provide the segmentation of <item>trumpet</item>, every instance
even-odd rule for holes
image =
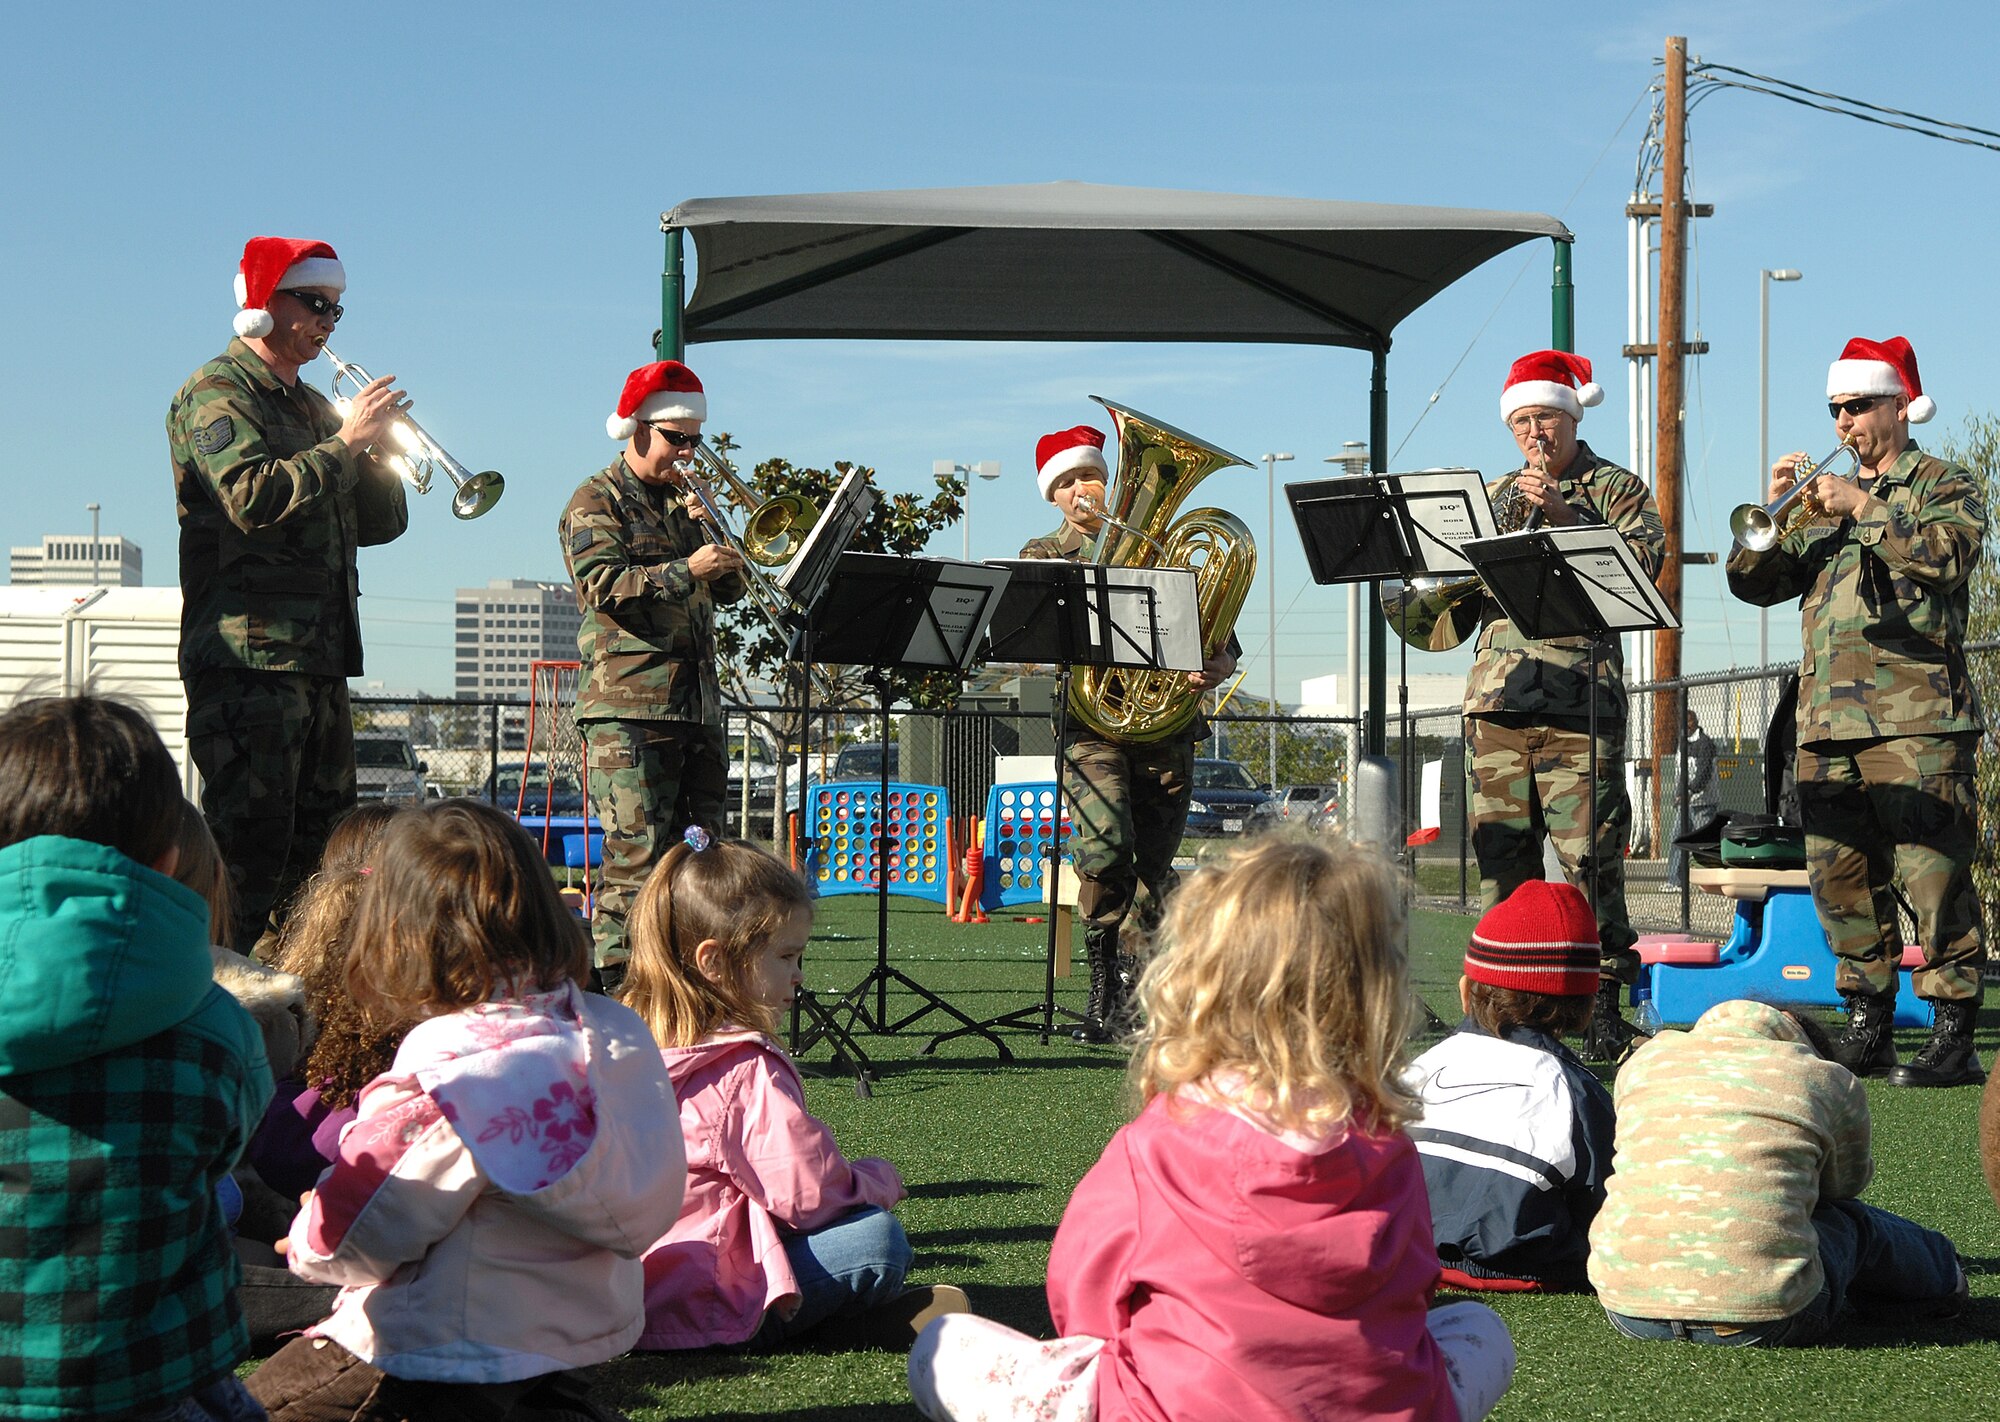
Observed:
[[[1845,442],[1803,474],[1796,474],[1793,486],[1766,506],[1747,503],[1736,507],[1730,515],[1730,528],[1737,544],[1748,551],[1759,552],[1768,550],[1793,533],[1820,520],[1826,512],[1810,491],[1817,477],[1827,473],[1851,482],[1859,478],[1860,458],[1852,445]],[[1844,460],[1847,466],[1843,473],[1832,468]]]
[[[390,427],[390,436],[400,449],[381,455],[385,462],[420,494],[427,493],[436,472],[442,469],[455,488],[451,510],[458,519],[469,520],[483,515],[498,502],[504,490],[504,476],[492,469],[475,474],[443,448],[421,425],[404,413]],[[341,360],[329,347],[320,347],[334,367],[329,389],[336,409],[345,416],[353,395],[342,393],[342,381],[350,382],[356,393],[373,378],[364,367]]]

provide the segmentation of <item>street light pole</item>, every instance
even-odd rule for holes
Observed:
[[[962,520],[962,556],[965,561],[971,561],[970,530],[970,517],[973,483],[974,477],[993,481],[1001,475],[1000,461],[982,461],[970,465],[947,460],[936,460],[933,464],[934,476],[964,475],[966,482],[966,492]]]
[[[1287,451],[1262,455],[1267,470],[1267,530],[1266,557],[1269,563],[1267,575],[1267,605],[1268,609],[1267,660],[1268,712],[1274,718],[1278,715],[1277,685],[1275,493],[1275,462],[1291,462],[1294,456]],[[1277,723],[1273,718],[1268,724],[1268,771],[1271,788],[1277,790]]]
[[[1789,282],[1799,280],[1803,274],[1795,269],[1761,269],[1760,273],[1759,416],[1759,461],[1755,490],[1751,502],[1760,505],[1766,502],[1770,463],[1768,449],[1768,422],[1769,283],[1773,281]],[[1759,607],[1759,666],[1768,666],[1770,659],[1769,636],[1769,608]]]
[[[99,525],[100,504],[91,501],[86,507],[91,516],[91,563],[92,575],[91,583],[94,588],[100,584],[99,560],[100,562]]]

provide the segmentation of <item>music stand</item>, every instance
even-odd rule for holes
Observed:
[[[1371,597],[1379,597],[1378,583],[1394,578],[1413,585],[1417,580],[1469,576],[1475,570],[1462,550],[1472,541],[1492,538],[1499,529],[1480,472],[1469,469],[1439,469],[1400,474],[1378,473],[1287,484],[1286,492],[1315,583],[1326,585],[1369,583]],[[1410,778],[1409,772],[1408,639],[1399,633],[1399,732],[1403,761],[1398,778],[1399,837],[1408,838]],[[1412,848],[1405,842],[1406,857],[1414,871]]]
[[[893,1034],[934,1012],[942,1012],[993,1043],[1003,1061],[1012,1061],[1011,1051],[995,1034],[902,971],[890,966],[887,956],[889,841],[888,787],[889,671],[949,671],[962,676],[968,669],[1009,577],[1004,569],[946,559],[917,559],[846,551],[841,554],[808,621],[814,655],[828,663],[864,666],[878,698],[882,748],[876,835],[878,922],[877,963],[863,979],[836,1000],[849,1016],[877,1034]],[[892,980],[920,1000],[917,1009],[890,1023],[885,996]],[[866,1007],[870,987],[876,995],[872,1019]]]
[[[1588,787],[1590,852],[1582,868],[1586,895],[1595,916],[1597,808],[1598,667],[1606,634],[1680,628],[1680,621],[1638,562],[1629,544],[1617,530],[1598,523],[1584,526],[1536,530],[1468,542],[1461,549],[1507,617],[1527,636],[1536,640],[1586,636],[1591,642],[1590,673]]]
[[[1124,568],[1056,560],[993,560],[991,565],[1012,575],[992,619],[986,661],[1056,664],[1054,777],[1057,793],[1047,873],[1061,875],[1069,678],[1074,665],[1088,665],[1145,670],[1198,670],[1202,664],[1199,616],[1193,570]],[[1055,884],[1051,883],[1043,994],[1039,1002],[933,1037],[925,1053],[951,1037],[1003,1027],[1037,1031],[1045,1044],[1053,1033],[1056,1012],[1081,1023],[1084,1015],[1054,1006],[1058,913],[1054,912]]]

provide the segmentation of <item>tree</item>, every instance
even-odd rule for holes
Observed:
[[[1989,932],[2000,922],[2000,755],[1995,754],[1993,715],[2000,714],[2000,649],[1968,652],[1969,670],[1982,711],[1988,718],[1988,732],[1976,761],[1975,779],[1981,836],[1973,877]],[[1989,512],[2000,497],[2000,416],[1989,413],[1969,416],[1960,430],[1939,437],[1939,456],[1967,467],[1980,483]],[[1989,525],[1984,554],[1974,567],[1969,585],[1968,645],[2000,641],[2000,560],[2000,532]]]

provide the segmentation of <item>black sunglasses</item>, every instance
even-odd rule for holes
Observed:
[[[344,307],[336,302],[331,302],[314,293],[301,290],[288,290],[286,294],[306,307],[314,316],[329,316],[334,324],[338,324],[344,312]]]
[[[648,427],[668,443],[673,449],[686,451],[694,448],[700,441],[701,436],[697,433],[684,432],[650,422],[646,422]]]
[[[1837,419],[1843,411],[1850,416],[1860,416],[1873,408],[1888,396],[1877,396],[1859,397],[1842,402],[1829,401],[1828,406],[1830,416]]]

